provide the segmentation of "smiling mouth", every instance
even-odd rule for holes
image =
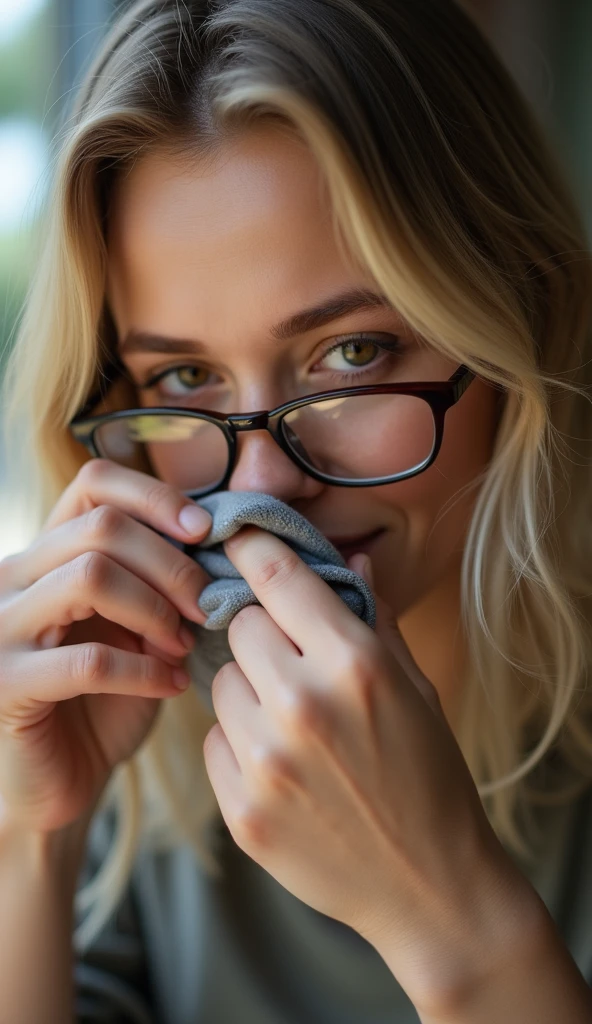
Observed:
[[[349,557],[358,552],[366,553],[372,546],[374,541],[387,531],[383,528],[378,528],[370,533],[357,537],[327,538],[340,553],[345,557]]]

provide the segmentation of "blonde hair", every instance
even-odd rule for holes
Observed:
[[[591,412],[587,389],[592,333],[592,268],[579,215],[538,125],[509,75],[462,7],[445,0],[212,0],[138,0],[110,27],[61,131],[40,249],[4,382],[8,423],[17,426],[31,467],[29,497],[40,522],[89,456],[69,435],[68,424],[99,379],[101,363],[115,340],[105,300],[107,254],[103,229],[114,178],[157,146],[182,157],[201,156],[258,122],[297,134],[309,147],[328,183],[335,233],[345,255],[373,276],[382,291],[429,344],[501,388],[505,398],[492,461],[472,486],[479,489],[463,555],[461,586],[462,620],[470,653],[458,739],[495,831],[518,856],[533,857],[517,815],[533,804],[571,799],[592,777],[592,726],[588,668],[591,654],[592,536]],[[99,805],[116,809],[119,829],[100,872],[77,896],[77,907],[91,911],[74,937],[79,950],[87,947],[119,900],[140,839],[155,848],[188,841],[206,872],[218,875],[213,826],[221,817],[204,765],[202,742],[215,721],[192,686],[183,696],[163,703],[154,728],[137,754],[114,773]],[[551,787],[550,765],[556,765],[556,788]]]

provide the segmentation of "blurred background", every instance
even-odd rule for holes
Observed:
[[[125,4],[125,0],[0,0],[0,371],[19,320],[35,249],[36,213],[47,191],[49,173],[48,152],[65,101],[77,82],[109,22]],[[538,112],[561,157],[586,220],[590,240],[592,230],[592,0],[465,0],[466,6],[472,9],[521,87]],[[0,443],[0,558],[23,547],[26,528],[23,510],[16,508],[16,496],[8,493],[4,482]]]

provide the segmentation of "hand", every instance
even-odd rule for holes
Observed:
[[[489,823],[467,765],[442,710],[437,691],[417,667],[386,605],[376,597],[378,621],[375,633],[279,538],[255,527],[246,527],[225,544],[225,551],[263,605],[244,608],[231,622],[228,638],[235,660],[224,665],[213,680],[212,699],[218,721],[203,743],[207,771],[225,821],[237,845],[294,895],[320,912],[351,926],[378,949],[413,1002],[428,1006],[486,960],[488,965],[507,951],[508,925],[519,918],[521,907],[512,902],[530,886],[505,853]],[[349,565],[358,571],[366,556],[356,555]]]
[[[180,491],[151,477],[100,458],[86,462],[56,504],[39,537],[28,549],[0,561],[0,823],[40,832],[56,830],[82,817],[97,799],[115,765],[131,756],[148,733],[163,698],[180,694],[174,678],[195,639],[182,626],[182,616],[202,624],[206,618],[196,604],[209,577],[196,563],[155,532],[155,528],[180,540],[200,542],[212,524],[207,512],[189,535],[177,519],[182,509],[196,506]]]

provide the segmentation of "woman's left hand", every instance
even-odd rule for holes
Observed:
[[[415,663],[386,604],[378,598],[376,632],[359,619],[324,581],[277,536],[249,525],[225,543],[225,551],[262,604],[245,608],[232,619],[228,637],[235,660],[224,665],[213,680],[212,699],[218,720],[203,743],[206,768],[225,821],[237,845],[301,901],[355,929],[379,951],[416,1007],[437,1005],[511,955],[512,942],[520,943],[538,897],[505,851],[489,823],[470,772],[444,714],[437,691]],[[356,554],[349,565],[359,573],[367,558]]]

